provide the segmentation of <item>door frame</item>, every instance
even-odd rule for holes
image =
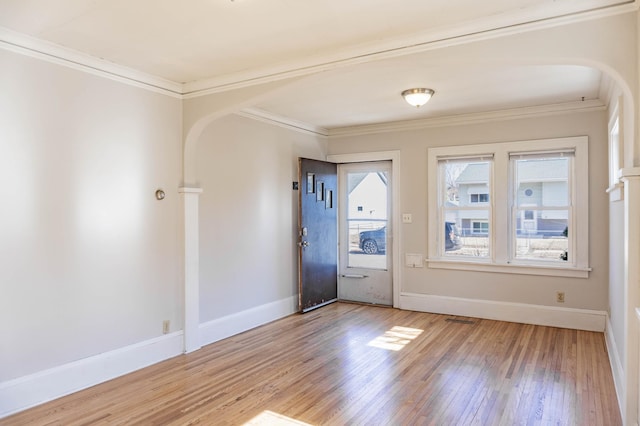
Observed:
[[[400,200],[400,150],[394,150],[392,151],[386,151],[327,155],[327,161],[338,163],[354,163],[380,161],[391,161],[391,193],[392,237],[392,281],[393,307],[400,308],[400,287],[401,279],[400,260],[401,232],[399,232],[401,223]],[[340,223],[337,228],[340,229]]]

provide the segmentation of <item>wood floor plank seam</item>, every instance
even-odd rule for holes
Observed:
[[[547,425],[621,425],[621,420],[603,333],[590,332],[402,310],[337,302],[305,314],[296,314],[206,346],[196,352],[176,357],[110,381],[0,420],[2,426],[31,425],[242,425],[259,416],[271,413],[311,425]]]

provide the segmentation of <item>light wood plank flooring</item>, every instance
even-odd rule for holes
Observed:
[[[336,303],[303,315],[297,314],[128,375],[1,420],[1,425],[84,425],[88,424],[143,425],[255,425],[266,424],[301,425],[472,425],[620,425],[621,421],[602,333],[598,333],[414,312],[344,303]]]

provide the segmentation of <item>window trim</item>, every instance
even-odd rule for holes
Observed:
[[[436,268],[565,277],[588,278],[590,270],[589,263],[589,230],[588,139],[587,135],[572,137],[485,144],[448,146],[429,148],[428,153],[428,251],[427,265],[431,268]],[[491,252],[487,258],[453,258],[446,256],[439,243],[444,237],[440,219],[438,165],[440,159],[471,157],[493,157],[493,162],[490,186],[493,200],[489,223],[500,224],[510,224],[512,219],[510,205],[511,194],[510,157],[512,153],[529,154],[533,153],[554,152],[560,150],[574,150],[574,166],[573,187],[575,204],[570,212],[574,231],[569,245],[575,249],[570,263],[556,263],[516,260],[511,257],[510,226],[494,226],[490,235]]]
[[[621,121],[619,111],[618,103],[616,102],[611,115],[608,126],[608,139],[609,161],[609,186],[612,187],[620,183],[620,170],[623,166],[621,130]]]
[[[513,212],[510,230],[511,234],[510,244],[512,244],[510,252],[512,262],[516,264],[551,265],[558,265],[557,261],[549,260],[541,260],[522,258],[517,258],[516,248],[517,244],[517,229],[518,211],[521,211],[521,226],[524,226],[525,221],[533,221],[536,225],[541,212],[548,211],[567,211],[568,226],[572,228],[575,222],[575,215],[576,193],[575,180],[576,176],[575,169],[575,159],[576,155],[574,149],[567,150],[554,150],[554,152],[542,151],[539,153],[522,153],[518,152],[514,153],[510,156],[510,173],[512,189],[510,202]],[[556,154],[555,158],[564,157],[568,159],[568,175],[566,180],[567,184],[568,197],[566,205],[558,206],[548,206],[525,203],[518,205],[517,185],[518,181],[516,166],[516,161],[523,158],[528,159],[532,159],[545,157]],[[569,257],[568,261],[563,261],[570,265],[575,265],[574,251],[576,238],[571,232],[568,238],[568,253]],[[527,211],[533,213],[533,219],[525,219]],[[541,195],[544,195],[544,183],[541,189]],[[562,181],[557,179],[552,181],[558,182]]]

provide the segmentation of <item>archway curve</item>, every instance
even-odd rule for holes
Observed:
[[[211,124],[224,117],[256,104],[281,90],[288,89],[306,81],[316,74],[310,74],[306,76],[238,90],[231,93],[221,93],[185,101],[185,121],[183,161],[184,161],[183,182],[185,187],[198,187],[199,182],[196,166],[197,151],[203,133]],[[483,65],[540,66],[551,66],[574,65],[594,68],[611,78],[612,84],[616,86],[624,101],[624,131],[625,139],[632,142],[632,146],[636,146],[636,100],[633,95],[636,84],[625,79],[624,73],[609,63],[592,58],[578,57],[565,57],[551,54],[547,57],[488,58],[480,61]],[[195,294],[197,298],[185,302],[184,310],[185,316],[198,311],[199,297],[199,279],[198,274],[199,252],[185,253],[185,268],[195,268],[195,274],[192,272],[190,281],[185,278],[185,294]],[[185,215],[185,240],[193,237],[197,241],[199,230],[198,216]],[[188,335],[197,336],[199,332],[197,324],[188,330],[185,323],[185,342]]]
[[[183,133],[184,137],[183,150],[183,186],[188,187],[198,186],[197,172],[195,163],[197,150],[201,135],[208,126],[219,119],[252,106],[284,89],[300,83],[305,77],[297,77],[285,80],[281,80],[254,86],[249,86],[227,92],[216,93],[197,98],[189,99],[184,102],[183,123],[185,127]]]

